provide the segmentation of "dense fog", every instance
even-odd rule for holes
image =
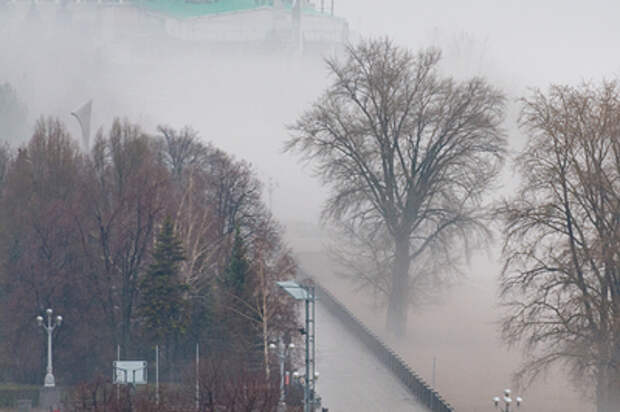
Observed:
[[[108,129],[115,117],[126,118],[153,133],[160,124],[175,127],[191,126],[204,139],[238,158],[250,161],[265,185],[265,197],[275,217],[284,224],[291,245],[301,264],[346,302],[380,334],[384,329],[383,310],[376,310],[371,294],[354,291],[353,284],[334,275],[334,265],[326,260],[323,247],[329,244],[328,228],[320,229],[319,217],[326,190],[312,174],[312,166],[301,163],[299,158],[282,152],[288,126],[320,95],[329,82],[320,52],[312,51],[301,56],[286,50],[257,50],[251,46],[217,47],[175,39],[146,20],[134,25],[130,18],[101,26],[85,10],[96,5],[84,3],[70,16],[56,10],[55,4],[41,2],[37,10],[28,2],[0,6],[0,84],[10,83],[26,111],[27,128],[14,128],[9,143],[15,146],[26,142],[39,116],[58,116],[75,136],[80,136],[79,125],[70,113],[92,98],[93,102],[92,137],[99,128]],[[521,148],[524,140],[516,126],[517,100],[531,87],[545,88],[552,83],[576,83],[617,77],[620,67],[617,40],[620,36],[615,2],[600,0],[588,2],[550,0],[497,2],[492,0],[419,2],[355,0],[335,0],[335,13],[349,22],[351,41],[370,36],[390,36],[397,44],[414,50],[434,45],[443,49],[442,71],[457,78],[482,75],[508,95],[507,131],[511,154]],[[404,340],[389,340],[408,362],[430,383],[434,357],[437,363],[436,388],[457,410],[479,412],[492,409],[491,398],[514,384],[511,378],[521,359],[519,348],[507,349],[497,334],[499,315],[497,284],[501,265],[499,258],[500,234],[489,251],[478,252],[462,269],[465,275],[437,296],[437,303],[415,309],[410,315],[408,335]],[[523,410],[578,412],[594,411],[592,403],[576,390],[559,368],[540,378],[530,388],[514,387],[526,400]],[[508,161],[497,193],[509,195],[515,186],[515,176]],[[109,17],[102,7],[103,22]]]

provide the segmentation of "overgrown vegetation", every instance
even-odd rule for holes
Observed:
[[[245,379],[243,385],[267,405],[272,389],[266,385],[270,359],[264,346],[296,328],[294,303],[279,294],[274,281],[291,278],[296,270],[289,252],[281,240],[280,229],[261,200],[261,185],[250,166],[201,141],[192,129],[175,130],[161,126],[157,135],[150,135],[128,121],[116,120],[107,132],[99,131],[92,151],[85,154],[60,120],[51,119],[39,119],[31,139],[23,146],[4,150],[2,189],[0,196],[0,291],[0,320],[3,326],[0,360],[3,381],[34,384],[42,379],[46,354],[45,342],[34,318],[51,306],[66,322],[54,331],[55,351],[54,363],[57,381],[61,386],[93,382],[97,376],[110,376],[118,345],[122,359],[144,359],[153,362],[155,344],[161,348],[162,381],[181,382],[183,373],[193,361],[197,342],[205,353],[224,362],[234,362],[238,374],[226,369],[226,380]]]

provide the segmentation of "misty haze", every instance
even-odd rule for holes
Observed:
[[[0,0],[0,411],[481,411],[620,412],[620,67],[616,2],[448,0],[431,2],[350,0]]]

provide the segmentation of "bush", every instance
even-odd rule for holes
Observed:
[[[6,384],[2,384],[0,387],[0,407],[7,408],[14,408],[17,404],[17,400],[24,399],[28,399],[32,400],[32,404],[34,405],[38,404],[40,386],[30,385]]]

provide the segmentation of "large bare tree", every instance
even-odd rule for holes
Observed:
[[[100,305],[109,328],[115,331],[115,343],[121,345],[121,356],[127,356],[131,349],[132,327],[139,290],[138,278],[146,267],[155,229],[170,207],[169,190],[169,177],[158,161],[151,139],[137,125],[116,119],[106,136],[101,131],[97,136],[87,177],[88,181],[84,196],[89,215],[81,231],[83,235],[84,252],[95,262],[88,272],[90,283],[96,291],[94,298]]]
[[[521,370],[522,377],[532,378],[553,363],[565,363],[582,386],[584,380],[594,383],[598,412],[618,411],[620,407],[620,121],[620,87],[613,81],[598,86],[585,84],[579,87],[552,86],[547,93],[536,91],[523,102],[521,125],[528,136],[527,146],[517,160],[523,180],[515,197],[505,203],[501,211],[506,222],[505,265],[502,281],[502,294],[509,311],[503,323],[503,334],[508,341],[514,343],[524,340],[529,358]]]
[[[503,118],[504,96],[480,77],[458,82],[439,73],[440,52],[433,49],[413,53],[397,46],[387,39],[363,41],[358,46],[348,46],[345,60],[331,59],[326,62],[333,81],[321,98],[290,127],[292,136],[286,145],[286,150],[296,150],[315,163],[317,172],[331,191],[324,209],[324,219],[343,224],[366,236],[389,239],[391,273],[387,290],[388,300],[387,327],[396,334],[404,333],[410,293],[416,274],[409,275],[412,263],[429,251],[451,250],[455,238],[465,240],[475,232],[485,231],[482,221],[482,197],[497,174],[502,161],[505,144],[501,123]]]

